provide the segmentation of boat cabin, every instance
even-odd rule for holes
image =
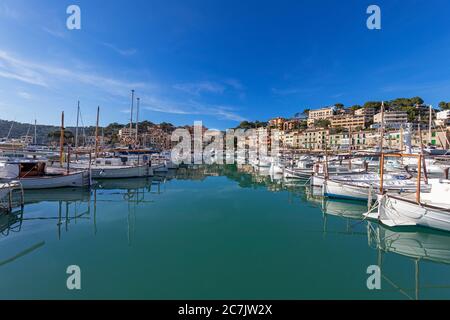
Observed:
[[[31,177],[35,177],[44,176],[45,174],[46,163],[41,161],[29,161],[25,162],[0,162],[0,179],[10,179]]]

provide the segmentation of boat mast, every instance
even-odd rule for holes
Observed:
[[[431,147],[432,133],[432,105],[430,105],[429,108],[429,133],[428,131],[429,139],[429,144]]]
[[[99,112],[100,108],[98,105],[97,112],[96,124],[95,137],[95,158],[99,157],[98,156],[98,141],[99,139],[98,134],[99,118]]]
[[[383,194],[384,190],[384,155],[383,150],[384,130],[384,101],[382,101],[381,110],[381,117],[380,136],[380,193]]]
[[[134,99],[134,94],[135,90],[133,90],[135,89],[131,90],[132,96],[131,101],[131,105],[130,122],[130,130],[129,135],[131,138],[132,132],[133,116]]]
[[[379,148],[380,146],[380,150],[381,154],[383,152],[383,148],[384,132],[385,131],[384,124],[384,102],[383,100],[381,107],[381,118],[380,135],[380,143]]]
[[[14,119],[11,123],[10,130],[9,128],[8,134],[6,138],[8,140],[14,125]]]
[[[37,121],[35,118],[34,129],[34,144],[37,145]]]
[[[404,138],[403,136],[404,134],[403,129],[403,125],[401,125],[400,128],[400,152],[403,153],[404,145],[404,140],[403,142]]]
[[[137,96],[137,107],[136,122],[136,126],[135,141],[135,145],[136,145],[140,144],[138,142],[138,132],[139,116],[140,100],[139,96],[138,98]]]
[[[80,101],[78,101],[77,112],[76,130],[75,135],[75,156],[77,160],[78,154],[78,130],[79,124],[80,106]]]
[[[60,164],[61,168],[63,164],[63,160],[64,144],[64,130],[65,132],[64,123],[64,111],[62,111],[61,120],[60,137]]]
[[[421,116],[419,112],[418,134],[419,133],[420,152],[423,170],[424,172],[424,180],[427,184],[428,182],[427,171],[426,167],[426,163],[424,153],[423,142],[422,138],[421,125]],[[420,168],[417,170],[420,171]],[[420,178],[420,174],[419,172],[419,176]],[[419,182],[420,184],[420,181]]]

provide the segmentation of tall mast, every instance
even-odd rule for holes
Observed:
[[[98,105],[97,112],[96,124],[95,137],[95,158],[99,157],[98,156],[98,134],[99,118],[100,107]]]
[[[61,116],[61,120],[60,137],[60,164],[61,168],[63,164],[63,160],[64,144],[64,129],[65,131],[64,124],[64,111],[63,111]]]
[[[137,107],[136,122],[136,126],[135,141],[135,145],[138,144],[138,132],[139,116],[140,99],[141,98],[137,97]]]
[[[34,129],[34,144],[37,145],[37,121],[35,118]]]
[[[130,131],[129,135],[131,136],[132,132],[133,116],[134,99],[134,94],[135,90],[133,90],[135,89],[131,90],[132,96],[131,101],[131,105],[130,122]]]
[[[400,128],[400,152],[403,153],[404,145],[404,136],[403,125],[401,125]]]
[[[428,179],[426,165],[425,157],[424,152],[421,128],[421,115],[419,111],[419,116],[418,131],[419,135],[420,151],[420,158],[422,162],[423,171],[424,175],[424,179],[426,183],[428,183]],[[418,183],[420,184],[420,180]],[[420,192],[419,193],[420,195]]]
[[[75,150],[76,156],[77,158],[78,144],[78,131],[79,123],[80,107],[80,101],[78,101],[77,112],[76,128],[75,137]]]
[[[431,147],[432,133],[432,105],[430,105],[429,108],[429,133],[428,131],[429,139],[429,144]]]
[[[384,132],[384,102],[383,100],[381,107],[381,119],[380,136],[380,150],[381,154],[383,152],[383,148]]]

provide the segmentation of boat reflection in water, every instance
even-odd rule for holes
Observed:
[[[102,249],[102,238],[109,235],[118,251],[132,259],[145,258],[140,249],[162,248],[162,252],[174,252],[185,242],[196,243],[192,230],[206,236],[205,229],[196,229],[206,222],[197,218],[196,207],[184,215],[184,203],[198,196],[185,186],[216,196],[211,190],[201,189],[205,184],[209,188],[220,187],[224,184],[235,193],[221,203],[226,208],[218,216],[230,223],[235,222],[234,228],[245,226],[257,227],[254,236],[279,228],[280,232],[270,239],[270,246],[281,237],[280,248],[304,231],[299,240],[310,240],[317,244],[317,248],[301,247],[306,253],[320,252],[338,242],[344,246],[340,249],[352,255],[354,247],[360,250],[358,256],[353,256],[349,264],[342,263],[344,267],[366,268],[365,262],[376,259],[383,278],[383,289],[390,294],[385,282],[409,299],[419,299],[419,290],[432,286],[420,285],[419,266],[422,262],[428,262],[432,267],[450,264],[450,233],[425,231],[421,229],[390,229],[364,219],[363,215],[367,210],[367,205],[362,202],[323,198],[321,188],[311,188],[308,181],[287,179],[280,175],[270,174],[269,169],[262,167],[256,170],[251,165],[236,166],[199,166],[187,169],[183,168],[150,178],[118,179],[98,180],[91,190],[76,188],[55,189],[48,193],[37,190],[26,190],[24,195],[25,201],[24,209],[13,214],[0,215],[0,239],[13,236],[20,232],[28,233],[32,229],[52,227],[48,237],[46,232],[41,233],[44,238],[35,239],[24,248],[16,248],[0,256],[0,267],[36,251],[43,255],[41,248],[47,243],[48,247],[68,244],[59,240],[79,242],[73,235],[71,239],[64,234],[70,230],[81,233],[81,228],[97,238],[88,244]],[[226,203],[235,201],[239,194],[248,194],[258,201],[265,196],[264,206],[258,206],[260,211],[246,213],[253,218],[245,220],[229,214]],[[406,288],[398,284],[404,271],[400,266],[405,263],[409,264],[411,258],[414,275],[414,288]],[[319,264],[341,258],[333,256],[334,247],[324,258],[319,253],[315,258]],[[233,228],[220,229],[214,219],[208,227],[215,228],[226,237]],[[285,256],[278,256],[279,250],[273,250],[272,255],[293,260],[294,252],[287,248]],[[183,234],[183,240],[176,239],[177,234],[169,232],[175,227]],[[166,267],[162,262],[159,269],[155,267],[155,280]],[[146,235],[151,235],[152,248],[145,246]],[[303,269],[304,274],[315,272],[315,259],[310,269]],[[236,205],[246,205],[248,198],[238,198]],[[233,237],[248,237],[247,233],[232,233]],[[290,230],[290,239],[283,239],[282,234]],[[162,257],[174,264],[182,260],[170,260],[164,253]],[[219,210],[214,203],[208,203],[210,210]],[[396,260],[395,269],[388,270],[393,267],[389,260]],[[162,239],[155,231],[162,227]],[[253,250],[260,250],[260,246],[252,243]],[[202,262],[209,257],[200,256],[196,258]],[[180,223],[187,224],[185,235]],[[192,203],[197,206],[201,201],[195,198]],[[298,211],[303,210],[306,214],[299,218]],[[209,176],[212,181],[200,186]],[[228,275],[229,269],[223,269],[222,273]],[[263,210],[273,202],[274,207]],[[153,259],[148,265],[155,266]],[[273,270],[260,269],[265,273]],[[273,195],[273,199],[268,195],[267,190]],[[439,274],[448,274],[447,269]],[[272,223],[281,221],[280,226]],[[251,210],[253,203],[246,207]],[[173,185],[167,183],[174,179]],[[427,271],[422,269],[423,277]],[[365,245],[368,238],[369,248]],[[394,274],[391,280],[388,274]],[[322,285],[327,289],[328,283]],[[113,221],[108,219],[118,217]]]
[[[377,263],[380,268],[383,279],[389,283],[400,292],[410,299],[414,299],[418,300],[420,297],[420,289],[449,289],[450,287],[448,283],[431,286],[432,285],[420,285],[420,264],[428,262],[450,265],[450,236],[448,232],[443,232],[414,227],[394,229],[372,222],[367,222],[367,233],[369,246],[378,250],[378,261]],[[384,253],[391,253],[409,258],[413,261],[414,279],[414,289],[403,288],[395,283],[396,282],[388,277],[384,269],[384,264],[386,259]],[[441,279],[445,281],[448,279]],[[414,292],[412,295],[410,291]]]

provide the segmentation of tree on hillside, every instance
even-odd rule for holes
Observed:
[[[324,128],[328,128],[331,124],[331,122],[329,120],[325,119],[319,119],[314,122],[314,126]]]
[[[442,101],[439,104],[439,108],[442,110],[450,110],[450,102],[446,102]]]
[[[389,105],[393,108],[398,109],[404,107],[409,107],[423,104],[424,102],[424,100],[420,97],[415,97],[411,98],[399,98],[389,101]]]
[[[366,102],[363,106],[363,108],[371,108],[380,109],[382,104],[382,102],[378,101],[370,101]]]
[[[310,110],[311,109],[307,108],[303,110],[302,114],[308,116],[310,111]]]
[[[354,105],[350,107],[350,110],[355,111],[362,108],[362,106],[358,105]]]
[[[338,109],[344,109],[344,104],[340,103],[337,103],[333,105],[337,108],[336,109],[340,110]]]
[[[61,131],[60,130],[56,130],[48,133],[48,137],[52,142],[56,142],[60,141],[61,133]],[[74,139],[74,135],[71,131],[65,130],[64,133],[64,137],[65,143],[69,143],[68,142],[73,140]]]

